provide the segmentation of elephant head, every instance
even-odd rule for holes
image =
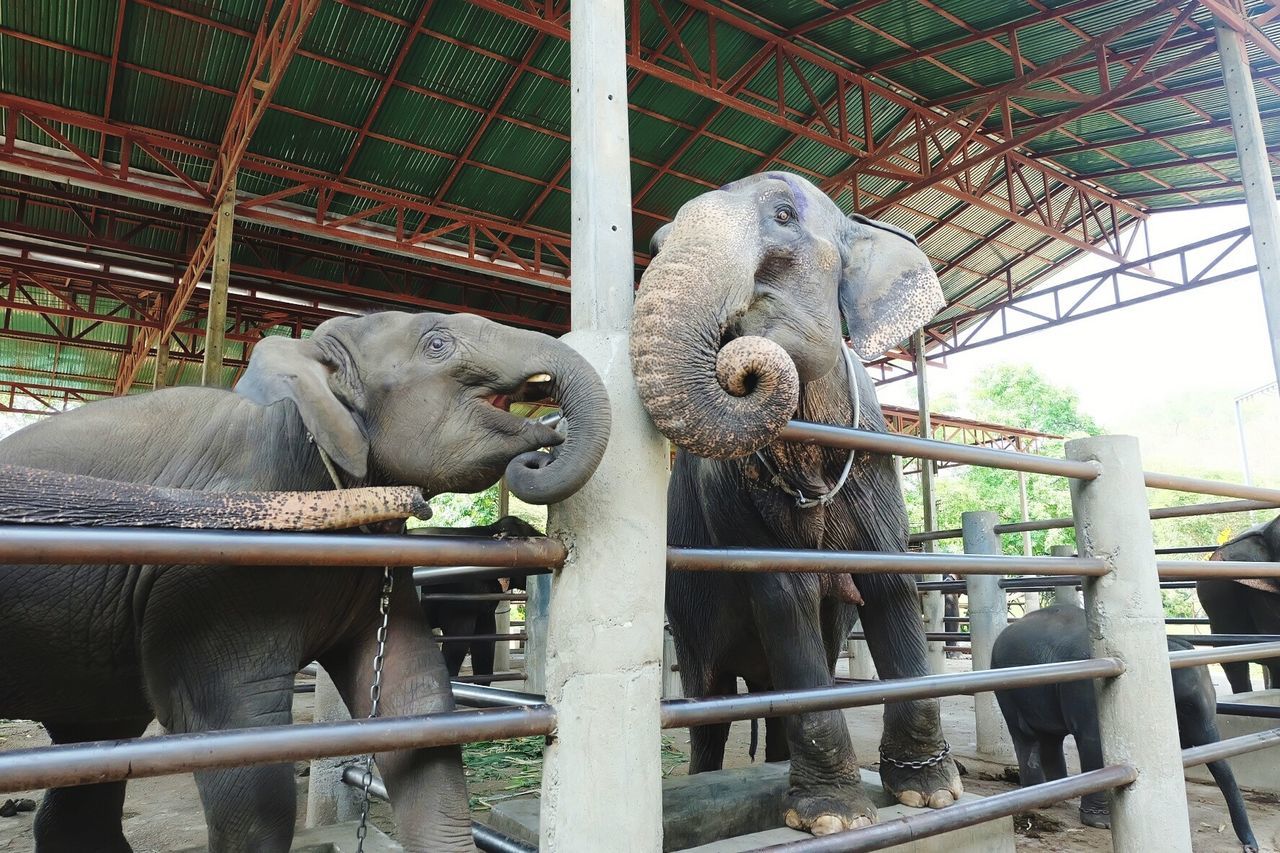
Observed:
[[[909,234],[889,225],[859,216],[848,217],[811,183],[786,173],[768,172],[742,179],[688,201],[652,240],[655,256],[642,278],[632,325],[631,358],[640,396],[658,428],[674,443],[699,456],[722,459],[744,456],[770,442],[796,411],[801,385],[828,374],[841,354],[842,318],[855,351],[865,359],[879,354],[923,325],[945,301],[928,259]]]
[[[1268,562],[1280,559],[1280,515],[1269,522],[1251,527],[1220,546],[1208,559],[1217,561],[1233,561]]]
[[[553,503],[573,494],[590,478],[603,455],[611,421],[609,397],[593,368],[569,346],[543,334],[506,327],[474,315],[386,312],[364,316],[329,319],[304,341],[271,336],[259,342],[235,391],[261,406],[287,400],[295,404],[311,437],[352,479],[382,485],[415,485],[430,495],[445,492],[474,492],[490,486],[505,472],[511,492],[529,503]],[[555,399],[562,407],[564,432],[508,412],[510,402]]]

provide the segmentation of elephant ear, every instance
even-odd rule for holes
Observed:
[[[864,360],[876,357],[923,326],[945,303],[938,280],[927,257],[910,234],[891,225],[856,214],[848,219],[841,248],[843,266],[839,288],[839,303],[855,352]]]
[[[235,387],[236,392],[260,405],[268,406],[283,400],[290,400],[296,405],[306,427],[315,441],[337,465],[359,481],[367,475],[369,443],[359,421],[334,390],[334,386],[347,385],[342,375],[349,372],[346,365],[315,341],[323,335],[323,323],[311,340],[300,340],[274,336],[264,338],[255,345],[247,369]]]

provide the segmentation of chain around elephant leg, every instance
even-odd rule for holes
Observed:
[[[942,808],[958,801],[963,792],[959,770],[941,733],[938,704],[935,699],[886,705],[884,734],[880,749],[880,774],[883,786],[901,803],[910,807]]]

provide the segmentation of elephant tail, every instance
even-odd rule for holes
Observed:
[[[1249,821],[1244,802],[1229,764],[1225,759],[1208,763],[1207,767],[1223,795],[1226,802],[1233,829],[1244,850],[1250,853],[1256,853],[1258,846]]]
[[[758,740],[759,720],[754,718],[751,721],[749,747],[749,759],[754,762],[757,752]]]

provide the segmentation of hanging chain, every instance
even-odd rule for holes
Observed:
[[[368,719],[375,719],[379,713],[381,685],[389,620],[390,599],[393,587],[393,577],[392,570],[390,566],[384,568],[384,573],[379,603],[379,610],[381,621],[376,634],[377,647],[373,660],[373,678],[370,689],[371,708]],[[373,767],[374,757],[371,752],[365,759],[364,772],[361,781],[363,795],[360,821],[356,831],[357,844],[356,853],[363,853],[368,827],[368,817],[370,806],[370,789],[373,779]]]

